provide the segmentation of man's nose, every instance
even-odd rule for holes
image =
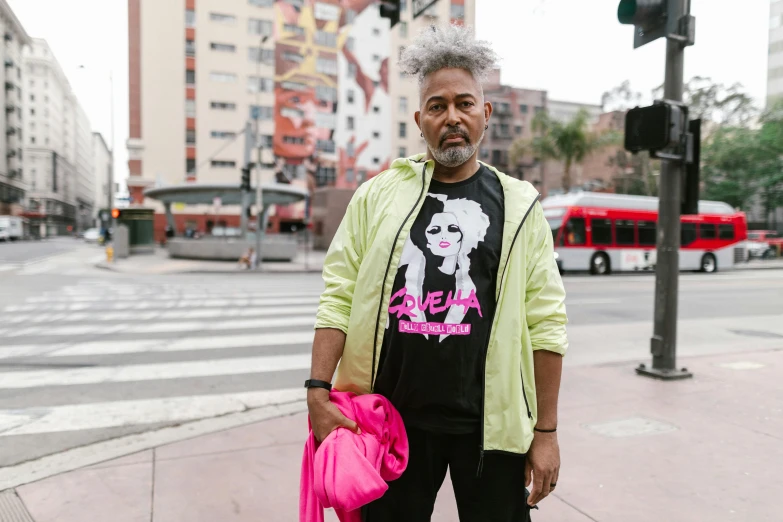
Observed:
[[[459,114],[454,105],[451,104],[448,106],[447,123],[450,126],[456,126],[460,124]]]

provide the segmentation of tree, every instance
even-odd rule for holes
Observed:
[[[528,140],[518,140],[513,143],[510,150],[510,158],[512,163],[516,163],[524,156],[530,154],[541,160],[553,159],[564,162],[564,172],[562,182],[563,191],[568,193],[572,187],[571,170],[574,165],[582,162],[586,156],[592,152],[612,143],[616,143],[619,138],[615,133],[594,133],[590,131],[588,121],[589,115],[586,110],[581,109],[570,122],[565,123],[552,119],[546,111],[541,111],[533,118],[532,129],[535,136]]]

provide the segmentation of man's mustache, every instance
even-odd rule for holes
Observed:
[[[441,147],[447,138],[447,136],[458,135],[465,139],[466,144],[470,144],[470,140],[469,136],[467,132],[461,128],[457,127],[450,127],[441,135],[439,143],[439,147]]]

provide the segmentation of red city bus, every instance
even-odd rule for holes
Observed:
[[[651,271],[655,269],[658,211],[658,198],[648,197],[584,192],[547,197],[542,203],[545,216],[553,232],[556,260],[561,271],[589,271],[593,274],[602,275],[617,271]],[[734,210],[730,205],[721,202],[699,201],[699,215],[686,215],[681,217],[681,246],[679,260],[681,270],[698,270],[711,273],[746,259],[747,224],[745,214]]]

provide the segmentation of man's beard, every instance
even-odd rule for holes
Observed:
[[[468,161],[475,153],[484,137],[484,130],[482,130],[482,134],[475,144],[472,144],[466,131],[460,128],[449,129],[440,137],[438,146],[435,146],[427,140],[427,145],[436,161],[443,166],[453,168],[461,165]],[[441,147],[447,136],[452,134],[457,134],[461,136],[465,139],[465,145],[461,146],[451,146],[443,150]]]

